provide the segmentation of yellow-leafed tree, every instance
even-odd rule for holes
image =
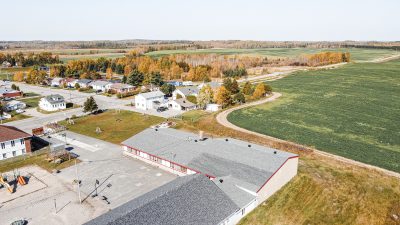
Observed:
[[[22,72],[16,72],[14,75],[13,80],[18,82],[22,82],[24,79],[24,73]]]
[[[214,96],[214,100],[215,102],[223,107],[225,107],[231,105],[232,103],[231,93],[223,86],[219,87],[215,95]]]
[[[106,70],[106,79],[112,79],[113,75],[113,72],[111,68],[109,66]]]
[[[266,92],[265,84],[263,83],[259,83],[256,87],[253,94],[253,98],[257,99],[262,97],[265,96]]]

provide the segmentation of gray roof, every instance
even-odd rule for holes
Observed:
[[[89,79],[79,79],[77,82],[77,83],[82,84],[88,84],[93,81]]]
[[[252,192],[257,192],[268,179],[285,163],[288,158],[298,156],[294,154],[234,139],[216,138],[209,138],[200,142],[197,135],[191,133],[185,132],[170,128],[164,129],[147,129],[136,135],[124,141],[123,144],[188,167],[199,172],[216,177],[217,180],[223,177],[227,178],[233,188],[237,191],[241,191],[240,187],[248,190]],[[237,197],[228,194],[236,192],[228,188],[223,188],[229,196],[234,199]],[[239,206],[243,205],[243,199],[236,199],[235,201]],[[248,196],[245,196],[246,201],[252,198]],[[156,142],[148,140],[157,140]]]
[[[189,86],[185,87],[175,89],[178,90],[182,92],[185,96],[193,95],[197,95],[199,93],[199,89],[197,87],[193,86]]]
[[[55,94],[47,96],[45,98],[49,103],[53,104],[57,103],[61,103],[64,102],[64,97],[58,94]]]
[[[222,86],[222,84],[217,82],[215,82],[211,81],[213,82],[201,83],[204,85],[208,85],[213,89],[215,89],[221,86]]]
[[[141,93],[137,95],[140,95],[147,99],[157,97],[163,97],[165,94],[163,92],[159,91],[153,91],[151,92]]]
[[[107,81],[97,80],[90,83],[91,86],[105,86],[111,83]]]
[[[196,174],[178,178],[123,205],[86,223],[86,225],[117,225],[130,224],[141,225],[145,224],[154,225],[165,225],[188,224],[213,225],[221,222],[239,209],[236,204],[210,180],[202,174]]]

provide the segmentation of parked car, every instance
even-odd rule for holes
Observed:
[[[157,112],[162,112],[168,110],[168,108],[163,106],[157,108]]]

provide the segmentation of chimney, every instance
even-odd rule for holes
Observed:
[[[199,140],[203,140],[204,138],[204,131],[199,131]]]

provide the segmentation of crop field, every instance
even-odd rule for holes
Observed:
[[[400,128],[399,124],[400,114],[400,60],[383,63],[355,63],[336,69],[303,72],[299,72],[287,77],[270,83],[276,91],[282,93],[282,97],[275,102],[232,112],[227,119],[237,125],[253,131],[313,147],[321,150],[394,171],[400,172]]]
[[[395,50],[377,49],[371,49],[349,48],[316,49],[312,48],[261,48],[259,49],[210,49],[188,50],[170,50],[156,51],[147,53],[148,56],[157,57],[174,54],[209,54],[232,55],[240,54],[251,55],[257,55],[269,57],[292,57],[297,56],[303,54],[311,54],[326,51],[334,51],[351,52],[352,60],[359,61],[364,61],[393,55],[398,54]]]
[[[127,53],[101,53],[97,54],[79,54],[75,55],[71,54],[67,55],[59,55],[60,60],[64,62],[67,62],[72,60],[87,59],[95,59],[99,58],[104,57],[104,58],[113,59],[121,57],[125,57],[123,56]]]

